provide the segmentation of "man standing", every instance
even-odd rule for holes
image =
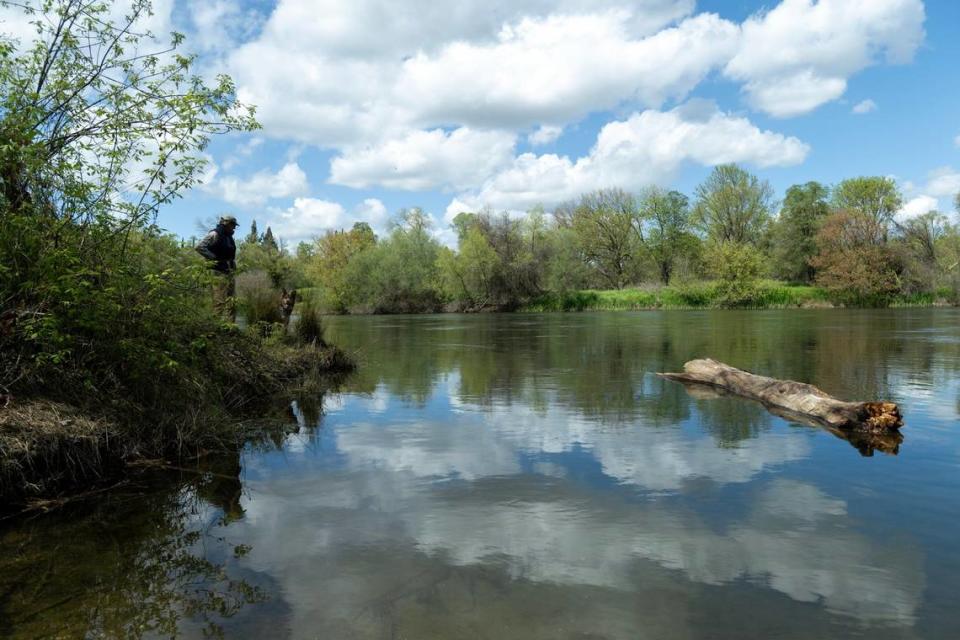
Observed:
[[[223,317],[235,323],[235,306],[234,302],[235,288],[234,273],[236,269],[236,246],[233,238],[234,232],[238,224],[236,218],[230,215],[220,217],[218,225],[208,233],[196,247],[197,252],[212,263],[212,268],[217,275],[213,293],[215,310]]]

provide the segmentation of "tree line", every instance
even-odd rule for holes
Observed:
[[[520,217],[485,210],[460,213],[451,223],[457,237],[456,250],[441,245],[431,232],[431,218],[418,208],[400,210],[385,236],[378,237],[366,222],[320,235],[290,251],[253,230],[241,247],[247,265],[270,272],[278,285],[283,281],[318,287],[320,303],[330,312],[415,312],[449,310],[515,309],[543,295],[585,290],[665,286],[682,287],[710,281],[717,306],[747,306],[755,303],[766,279],[822,288],[835,304],[884,306],[903,296],[927,293],[954,301],[959,287],[960,228],[936,210],[902,222],[896,216],[904,200],[894,180],[884,177],[848,178],[831,187],[814,181],[789,187],[779,203],[770,184],[735,164],[716,166],[690,197],[677,191],[652,186],[634,194],[618,188],[596,190],[547,211],[538,206]]]

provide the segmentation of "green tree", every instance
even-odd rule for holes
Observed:
[[[260,243],[260,237],[258,231],[256,220],[254,219],[251,223],[250,233],[244,238],[244,242],[248,245],[252,245]]]
[[[603,189],[583,195],[573,208],[569,223],[575,235],[580,251],[588,265],[596,271],[607,286],[621,289],[637,277],[643,241],[641,214],[635,197],[621,189]]]
[[[437,263],[440,245],[432,236],[430,218],[420,207],[400,211],[390,234],[370,256],[374,261],[367,269],[370,285],[366,301],[376,312],[415,312],[436,311],[440,305],[439,282]]]
[[[543,284],[544,290],[562,293],[585,288],[590,285],[590,270],[579,249],[573,230],[559,225],[549,230],[546,237],[549,247],[544,263]]]
[[[901,286],[905,292],[929,292],[935,289],[940,279],[942,258],[941,253],[944,244],[943,240],[951,230],[947,217],[937,211],[930,211],[903,222],[896,224],[899,236],[894,247],[900,250],[903,271],[901,275]]]
[[[830,214],[829,197],[829,188],[817,182],[809,182],[802,185],[794,185],[788,188],[777,220],[773,232],[773,254],[778,276],[791,281],[809,283],[813,281],[816,272],[809,261],[817,254],[816,235],[823,221]]]
[[[948,223],[944,227],[943,234],[937,239],[935,251],[937,258],[937,285],[949,288],[951,301],[955,303],[960,302],[960,226]]]
[[[322,287],[325,306],[338,313],[346,312],[356,292],[351,288],[351,283],[347,276],[347,267],[352,260],[365,251],[372,250],[376,245],[376,238],[369,226],[358,222],[350,231],[330,231],[315,240],[315,253],[306,268],[308,277]]]
[[[718,242],[708,246],[706,259],[713,275],[717,279],[718,301],[722,306],[731,307],[747,306],[753,303],[759,290],[759,280],[765,273],[765,258],[761,251],[754,246],[746,243]]]
[[[266,274],[275,289],[295,287],[302,285],[303,275],[303,264],[293,256],[280,244],[274,241],[272,247],[259,241],[250,242],[248,235],[238,247],[238,268],[244,272],[260,271]]]
[[[773,189],[768,182],[760,179],[734,164],[716,166],[708,177],[696,189],[696,202],[693,213],[694,221],[712,241],[722,243],[732,242],[738,244],[758,244],[769,221],[773,203]]]
[[[399,228],[412,233],[428,233],[432,225],[430,217],[421,207],[413,207],[401,209],[392,221],[390,226],[393,230]],[[357,223],[368,228],[370,227],[365,223]]]
[[[152,9],[148,0],[134,0],[126,17],[116,23],[110,16],[108,3],[73,0],[28,0],[3,3],[35,17],[36,38],[28,43],[0,42],[0,111],[3,115],[0,169],[6,210],[15,212],[29,206],[78,222],[104,221],[104,216],[124,219],[117,227],[125,232],[153,219],[158,207],[197,183],[206,162],[198,151],[206,146],[211,134],[256,128],[251,109],[236,102],[233,82],[226,76],[218,76],[212,87],[190,71],[195,57],[177,53],[184,36],[174,33],[168,49],[152,52],[143,49],[151,34],[141,32],[138,25]]]
[[[457,231],[462,259],[454,263],[447,261],[447,267],[456,265],[460,273],[464,269],[475,274],[482,274],[483,294],[478,294],[475,287],[458,287],[467,297],[455,299],[475,308],[479,299],[484,306],[504,308],[514,307],[533,296],[542,293],[550,254],[554,246],[550,240],[550,231],[542,209],[533,209],[522,219],[512,218],[506,214],[494,215],[490,210],[483,210],[478,213],[460,213],[451,225]],[[496,254],[496,261],[487,260],[486,248]],[[478,260],[477,269],[467,268],[473,258]],[[449,296],[450,286],[445,286]]]
[[[647,245],[657,266],[661,282],[665,285],[669,284],[678,260],[689,252],[692,244],[697,241],[688,230],[690,222],[689,202],[687,197],[676,191],[667,191],[655,186],[644,191],[640,197],[640,209],[649,226]]]
[[[882,241],[887,242],[888,230],[889,226],[895,214],[902,206],[902,197],[894,180],[890,178],[873,176],[847,179],[839,183],[833,190],[832,204],[835,210],[845,210],[856,211],[873,219],[880,228]]]
[[[905,241],[920,259],[929,264],[936,264],[938,257],[938,247],[942,238],[947,234],[950,225],[947,217],[937,211],[931,211],[916,217],[912,218],[901,225],[898,225]]]
[[[299,261],[303,262],[307,262],[315,253],[316,248],[314,244],[304,241],[300,241],[296,248],[296,256]]]
[[[500,258],[481,230],[475,226],[465,227],[459,243],[459,251],[455,252],[445,247],[439,252],[438,263],[443,290],[447,296],[458,302],[467,310],[479,310],[495,303],[495,277],[501,266]]]
[[[270,226],[268,226],[260,242],[260,243],[268,253],[279,253],[279,246]]]

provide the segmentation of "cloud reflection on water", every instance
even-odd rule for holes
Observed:
[[[680,425],[652,427],[643,423],[612,425],[579,416],[548,400],[540,410],[521,403],[480,406],[458,400],[457,410],[435,420],[421,412],[390,414],[396,421],[385,423],[368,399],[345,394],[332,409],[324,426],[339,462],[334,468],[315,463],[288,473],[253,456],[247,463],[260,480],[250,480],[245,527],[255,549],[250,558],[256,569],[279,576],[303,629],[331,624],[330,615],[349,627],[342,617],[369,602],[395,574],[438,570],[436,566],[504,575],[516,589],[520,584],[572,594],[592,587],[634,594],[650,580],[666,580],[673,589],[695,602],[701,585],[735,590],[759,587],[878,628],[910,627],[924,588],[921,556],[907,548],[859,532],[843,500],[829,496],[812,484],[783,478],[765,479],[764,472],[810,455],[810,431],[770,429],[730,447],[721,447],[712,437]],[[717,491],[729,484],[753,483],[724,510],[707,518],[682,499],[688,482],[709,479]],[[586,484],[561,473],[574,450],[591,456],[618,490]],[[337,589],[318,585],[318,575],[333,564]],[[523,462],[531,459],[550,468],[552,477],[532,474]],[[319,590],[344,611],[310,603]],[[382,565],[373,572],[367,564],[375,559]],[[807,609],[783,614],[811,616]],[[414,605],[395,601],[393,608]]]

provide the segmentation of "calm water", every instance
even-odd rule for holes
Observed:
[[[247,446],[239,458],[194,469],[145,474],[117,492],[0,529],[0,636],[202,636],[293,638],[680,638],[959,638],[960,634],[960,315],[956,310],[792,311],[778,312],[692,312],[343,318],[330,320],[329,338],[361,356],[363,369],[338,392],[295,402],[288,430]],[[695,394],[653,375],[705,355],[776,377],[811,381],[836,395],[852,399],[888,398],[900,402],[906,417],[903,442],[875,450],[812,427],[789,423],[744,400]]]

